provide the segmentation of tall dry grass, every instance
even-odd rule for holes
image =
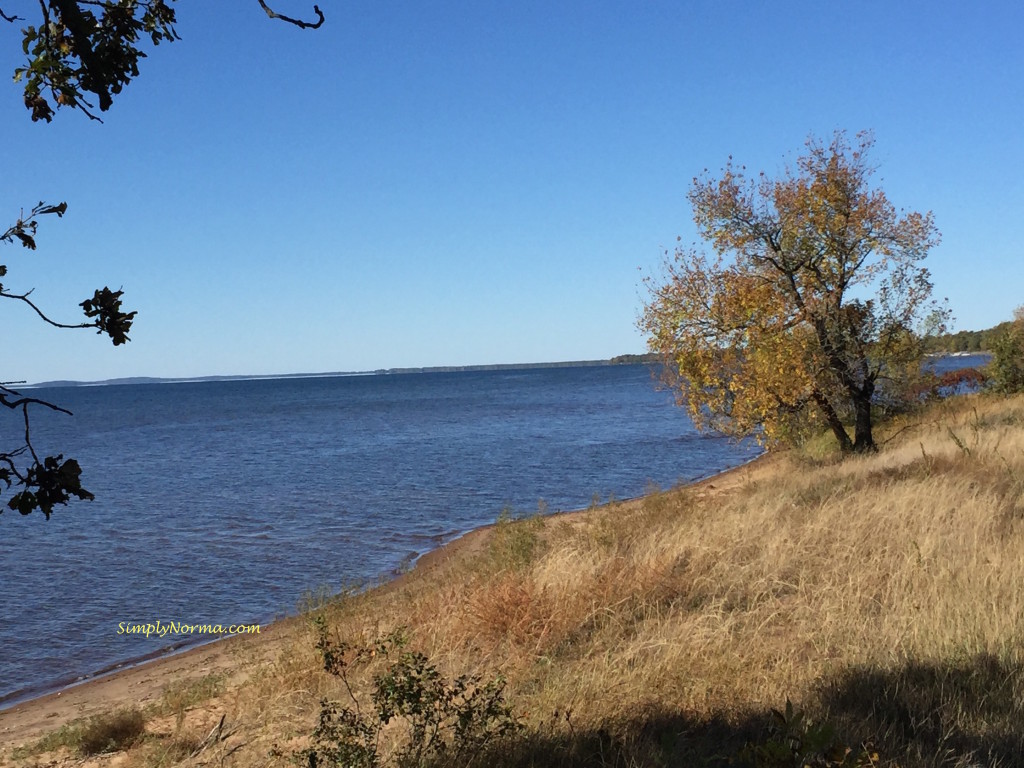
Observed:
[[[350,596],[322,611],[338,638],[359,644],[404,626],[414,645],[451,674],[503,675],[528,731],[494,759],[496,765],[721,765],[747,742],[763,739],[769,711],[790,700],[813,719],[832,723],[846,744],[871,743],[882,766],[1024,766],[1024,398],[996,400],[978,397],[945,402],[903,429],[879,453],[835,463],[791,454],[774,456],[750,469],[732,487],[682,489],[589,511],[583,516],[501,523],[485,544],[391,589]],[[308,631],[273,664],[259,668],[246,686],[229,691],[217,703],[238,723],[246,745],[227,756],[226,765],[278,765],[306,743],[323,698],[344,698],[338,681],[323,672]],[[368,697],[372,670],[353,679],[357,696]]]

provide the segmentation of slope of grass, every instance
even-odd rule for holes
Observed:
[[[398,629],[446,675],[506,679],[505,694],[525,728],[487,759],[501,766],[782,765],[841,765],[842,755],[827,748],[849,744],[846,764],[913,767],[1024,766],[1024,400],[973,397],[943,403],[904,429],[878,454],[840,462],[794,454],[772,456],[727,483],[673,491],[590,511],[582,516],[501,522],[486,543],[389,588],[349,596],[319,610],[333,638],[360,647]],[[252,766],[285,764],[308,743],[325,699],[368,703],[384,661],[370,657],[351,665],[346,681],[325,672],[312,627],[241,687],[229,688],[207,703],[199,729],[225,714],[234,734],[203,751],[205,762]],[[392,730],[385,729],[379,754],[389,755]],[[128,764],[146,764],[139,748],[128,752]]]

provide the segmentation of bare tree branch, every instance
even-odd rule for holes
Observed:
[[[270,19],[277,19],[294,25],[304,29],[317,29],[324,23],[325,19],[324,15],[317,4],[313,6],[314,13],[317,15],[318,19],[315,23],[307,22],[280,14],[270,8],[264,0],[257,0]]]
[[[12,23],[16,21],[21,21],[25,20],[21,17],[15,16],[10,16],[5,13],[2,8],[0,10],[0,18],[7,22]]]
[[[13,294],[0,290],[0,297],[21,300],[27,304],[46,322],[56,327],[68,329],[89,328],[95,327],[95,323],[64,324],[55,321],[47,317],[28,297],[31,291],[25,294]]]
[[[68,415],[74,415],[69,410],[40,399],[27,397],[23,397],[19,392],[0,385],[0,404],[12,409],[18,408],[28,404],[37,404]],[[8,400],[8,396],[14,396],[19,399],[13,401]]]
[[[32,456],[34,462],[37,466],[39,463],[39,459],[31,443],[30,432],[30,423],[28,409],[29,403],[24,402],[21,407],[23,412],[24,426],[25,444]]]

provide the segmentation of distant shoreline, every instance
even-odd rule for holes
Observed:
[[[503,371],[587,367],[639,364],[654,364],[658,360],[652,355],[621,355],[610,359],[529,363],[487,364],[455,366],[406,367],[356,371],[314,372],[279,374],[254,374],[216,375],[192,377],[124,377],[97,381],[53,380],[22,385],[23,388],[48,388],[120,385],[189,383],[343,377],[428,373]]]
[[[20,385],[24,389],[42,388],[87,387],[147,384],[168,384],[326,378],[435,373],[507,371],[629,365],[657,365],[660,361],[655,354],[622,354],[611,359],[525,363],[513,363],[412,367],[399,367],[361,371],[308,372],[277,374],[256,374],[214,375],[191,377],[125,377],[92,381],[66,380],[51,380]],[[926,359],[971,357],[976,356],[991,357],[991,351],[984,350],[975,352],[932,352],[925,355]]]

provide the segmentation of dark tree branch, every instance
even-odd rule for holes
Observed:
[[[39,463],[39,459],[31,443],[30,432],[30,425],[28,409],[29,404],[26,402],[21,405],[23,413],[25,432],[25,444],[32,456],[34,462],[38,465]]]
[[[95,25],[95,21],[85,17],[75,0],[50,0],[60,12],[60,19],[71,34],[74,45],[74,51],[80,60],[89,82],[88,88],[98,96],[100,111],[107,111],[112,104],[111,86],[104,72],[103,64],[97,60],[93,42],[90,36],[91,28]],[[91,117],[87,111],[83,110]]]
[[[318,19],[315,23],[307,22],[280,14],[270,8],[264,0],[257,0],[270,19],[277,19],[294,25],[304,29],[317,29],[324,23],[325,19],[324,15],[317,4],[313,6],[314,13],[317,15]]]
[[[47,317],[28,297],[31,291],[25,294],[13,294],[0,290],[0,297],[13,299],[22,301],[29,305],[44,321],[56,327],[68,329],[87,328],[95,327],[95,323],[65,324],[57,322]]]
[[[93,104],[80,95],[76,99],[72,107],[80,111],[91,120],[102,124],[104,123],[103,119],[94,114],[91,110],[95,107]]]
[[[22,17],[15,16],[13,15],[9,16],[0,8],[0,17],[5,21],[12,23],[16,21],[25,21]]]
[[[63,202],[54,206],[41,202],[31,210],[27,218],[22,212],[15,224],[10,227],[0,235],[0,242],[13,243],[16,238],[26,248],[34,250],[36,246],[34,237],[39,223],[35,220],[41,215],[56,214],[61,218],[66,211],[67,205]],[[0,270],[0,278],[5,273]]]
[[[12,451],[0,453],[0,464],[6,465],[8,471],[20,480],[25,476],[18,470],[17,466],[12,459],[24,453],[27,447],[23,446]]]
[[[74,415],[69,410],[43,400],[28,397],[24,397],[16,391],[0,385],[0,404],[12,409],[14,409],[31,404],[41,405],[55,411],[70,415]],[[8,400],[8,396],[14,396],[19,399],[13,401]]]

